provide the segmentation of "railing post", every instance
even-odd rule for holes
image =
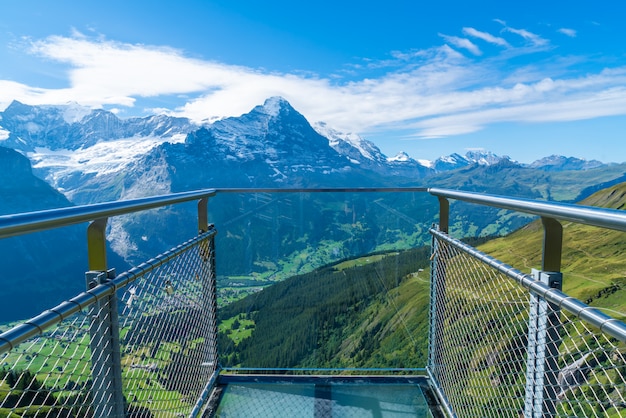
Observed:
[[[92,369],[92,390],[94,414],[94,418],[115,417],[125,417],[125,408],[123,394],[117,299],[115,292],[107,297],[98,301],[91,307],[90,342]],[[115,279],[115,269],[107,270],[106,251],[106,232],[107,218],[102,218],[94,221],[90,224],[87,231],[88,239],[88,261],[90,271],[86,272],[87,290]]]
[[[559,369],[558,364],[559,346],[561,342],[560,331],[560,311],[559,307],[538,296],[531,294],[530,300],[526,384],[525,408],[524,413],[525,418],[538,418],[551,417],[556,414]],[[551,288],[561,290],[563,278],[560,271],[562,250],[562,227],[559,222],[551,218],[542,218],[544,229],[542,271],[533,269],[533,278],[546,284]]]
[[[97,302],[91,307],[90,342],[92,369],[92,389],[94,418],[115,417],[125,417],[125,409],[122,385],[121,358],[118,315],[116,294],[112,293],[111,295]],[[92,271],[86,273],[87,284],[88,290],[115,278],[115,270],[109,270],[108,272]]]
[[[198,201],[198,229],[200,233],[208,231],[208,197],[204,197]]]
[[[439,230],[442,232],[447,234],[449,231],[449,201],[444,197],[438,195],[439,207],[440,207],[439,214]]]
[[[428,362],[427,370],[436,393],[443,408],[447,411],[447,415],[452,418],[457,416],[452,410],[444,388],[448,387],[447,375],[445,353],[445,331],[444,326],[446,311],[446,283],[447,255],[445,251],[445,243],[437,239],[433,233],[431,244],[431,260],[429,330]],[[445,220],[447,223],[447,204],[445,204]],[[437,229],[437,225],[433,225],[433,229]]]

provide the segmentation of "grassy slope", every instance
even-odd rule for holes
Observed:
[[[605,308],[610,315],[620,318],[626,318],[626,240],[623,232],[608,230],[563,221],[563,238],[562,271],[564,275],[564,292],[588,302],[593,306]],[[543,231],[540,221],[536,221],[509,236],[493,240],[479,247],[480,250],[525,272],[533,268],[540,269]],[[583,205],[620,209],[626,208],[626,183],[622,183],[600,191],[579,203]]]

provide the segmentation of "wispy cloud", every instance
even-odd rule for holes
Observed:
[[[441,34],[439,34],[445,41],[459,48],[465,49],[474,55],[479,56],[483,54],[479,47],[466,38],[463,38]]]
[[[569,37],[571,37],[573,38],[577,36],[577,31],[573,29],[567,28],[561,28],[557,30],[559,31],[558,32],[563,34]]]
[[[492,44],[505,47],[510,47],[510,44],[503,38],[494,36],[489,33],[480,31],[470,27],[463,27],[463,33],[469,36],[477,38],[485,41]]]
[[[499,23],[504,26],[503,30],[514,34],[518,35],[531,44],[532,46],[539,47],[547,46],[549,43],[549,41],[536,34],[529,31],[525,29],[519,29],[508,26],[506,22],[500,19],[494,19],[494,21]]]
[[[550,75],[540,66],[525,67],[515,66],[498,57],[476,59],[465,56],[453,47],[471,50],[473,43],[465,44],[462,38],[443,36],[448,44],[426,50],[394,53],[397,66],[382,72],[377,77],[362,77],[349,80],[305,74],[271,73],[256,69],[188,57],[183,52],[171,48],[115,42],[100,38],[52,36],[32,43],[30,53],[67,66],[67,86],[63,88],[37,88],[11,80],[0,80],[0,109],[15,99],[31,104],[61,104],[73,101],[96,107],[103,106],[120,109],[134,107],[139,99],[174,95],[182,97],[180,104],[163,112],[200,121],[219,116],[241,115],[273,95],[283,96],[312,121],[322,120],[339,129],[355,132],[373,132],[378,129],[411,129],[415,137],[449,136],[477,131],[493,123],[506,122],[538,122],[593,118],[607,115],[626,114],[626,68],[618,67],[582,75],[569,70],[566,64]],[[505,46],[498,38],[466,27],[463,33],[493,44]],[[533,43],[542,45],[542,38],[527,31],[508,28],[507,32],[519,35]]]

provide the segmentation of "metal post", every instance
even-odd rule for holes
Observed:
[[[87,230],[88,248],[88,267],[90,271],[107,271],[106,246],[106,234],[107,218],[101,218],[91,222]]]
[[[91,306],[90,341],[92,368],[92,390],[94,414],[94,418],[115,417],[125,417],[125,409],[122,385],[121,358],[118,315],[116,293],[110,295]],[[86,273],[87,287],[91,289],[115,278],[115,270],[109,270],[108,272],[90,271]]]
[[[208,197],[204,197],[198,201],[198,229],[200,233],[208,231]]]
[[[562,241],[563,234],[562,231],[562,226],[556,219],[543,217],[541,218],[544,229],[542,267],[542,271],[553,272],[561,272]]]
[[[444,323],[446,307],[446,266],[445,243],[441,242],[433,235],[431,243],[431,273],[430,296],[430,311],[428,364],[427,368],[433,385],[440,402],[449,413],[449,417],[456,417],[446,396],[447,378],[444,341]],[[436,228],[435,224],[432,228]]]
[[[121,356],[119,336],[119,328],[116,292],[99,301],[91,307],[90,340],[92,367],[92,388],[94,417],[125,417],[121,372]],[[90,223],[87,231],[88,245],[88,265],[90,270],[86,274],[87,288],[88,290],[115,278],[115,270],[107,270],[106,247],[106,234],[107,218],[100,218]]]
[[[556,411],[558,387],[557,381],[558,373],[558,348],[560,344],[560,309],[556,305],[549,303],[542,298],[531,294],[530,302],[526,380],[526,390],[524,414],[525,418],[542,418],[555,416]],[[553,288],[561,290],[562,284],[562,274],[558,272],[545,272],[533,269],[533,275],[535,279],[544,283]]]
[[[206,248],[205,257],[203,255],[203,260],[205,264],[205,273],[202,278],[202,305],[204,321],[204,331],[205,335],[204,348],[201,378],[207,383],[195,405],[189,417],[194,418],[199,416],[212,392],[214,386],[216,382],[219,368],[218,361],[218,356],[217,337],[218,333],[217,318],[217,297],[215,263],[215,235],[211,235],[201,248]]]
[[[449,231],[449,201],[444,197],[438,196],[439,206],[440,204],[439,219],[439,230],[442,232],[447,234]]]
[[[527,418],[553,417],[556,411],[558,387],[557,383],[558,371],[558,350],[560,343],[560,311],[559,307],[546,301],[538,296],[531,294],[530,301],[525,404],[524,415]],[[533,269],[534,278],[557,290],[562,290],[562,272],[560,274],[562,250],[562,225],[555,219],[542,216],[542,222],[544,229],[542,263],[542,271]]]

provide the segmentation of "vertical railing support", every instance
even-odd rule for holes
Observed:
[[[553,417],[556,413],[558,386],[558,364],[559,346],[561,342],[560,331],[560,311],[559,307],[538,296],[531,294],[530,301],[527,362],[525,407],[524,414],[525,418],[540,418]],[[542,271],[533,269],[533,278],[546,284],[551,288],[561,290],[563,278],[560,271],[562,250],[562,226],[557,220],[550,218],[541,218],[544,229]]]
[[[449,231],[449,209],[450,205],[448,200],[444,197],[438,196],[439,206],[439,230],[442,232],[447,234]]]
[[[208,231],[208,197],[204,197],[198,201],[198,230],[200,233]]]
[[[101,218],[91,222],[87,229],[88,251],[88,265],[89,271],[107,271],[106,242],[106,234],[107,218]]]
[[[117,299],[117,294],[113,293],[105,298],[98,301],[91,307],[90,342],[92,369],[92,389],[94,418],[115,417],[125,417],[125,412],[122,383],[121,360]],[[90,289],[114,279],[115,271],[110,269],[108,272],[92,271],[86,273],[87,287]]]
[[[441,386],[447,384],[441,379],[445,379],[445,369],[446,365],[443,356],[444,346],[444,322],[446,306],[446,263],[440,242],[433,235],[431,243],[431,268],[429,330],[428,364],[427,369],[442,404],[449,411],[449,403],[445,396],[445,392]],[[439,224],[432,226],[440,231],[447,234],[449,230],[449,213],[450,205],[448,200],[444,197],[439,196]]]
[[[92,390],[94,414],[94,418],[115,417],[125,417],[125,410],[122,383],[121,358],[117,301],[117,296],[115,292],[105,298],[98,301],[91,307],[90,340],[92,367]],[[90,224],[87,231],[88,241],[88,261],[90,271],[86,272],[87,290],[115,279],[115,270],[107,270],[106,249],[106,232],[107,218],[102,218],[94,221]]]
[[[200,247],[200,253],[204,266],[202,277],[202,306],[204,322],[204,342],[202,372],[201,378],[207,382],[204,389],[200,395],[189,416],[191,418],[196,418],[200,415],[212,391],[217,379],[218,361],[217,338],[218,333],[217,318],[217,296],[215,258],[215,238],[213,234],[208,240],[203,242]],[[208,196],[198,201],[198,228],[200,235],[214,227],[208,223]]]

